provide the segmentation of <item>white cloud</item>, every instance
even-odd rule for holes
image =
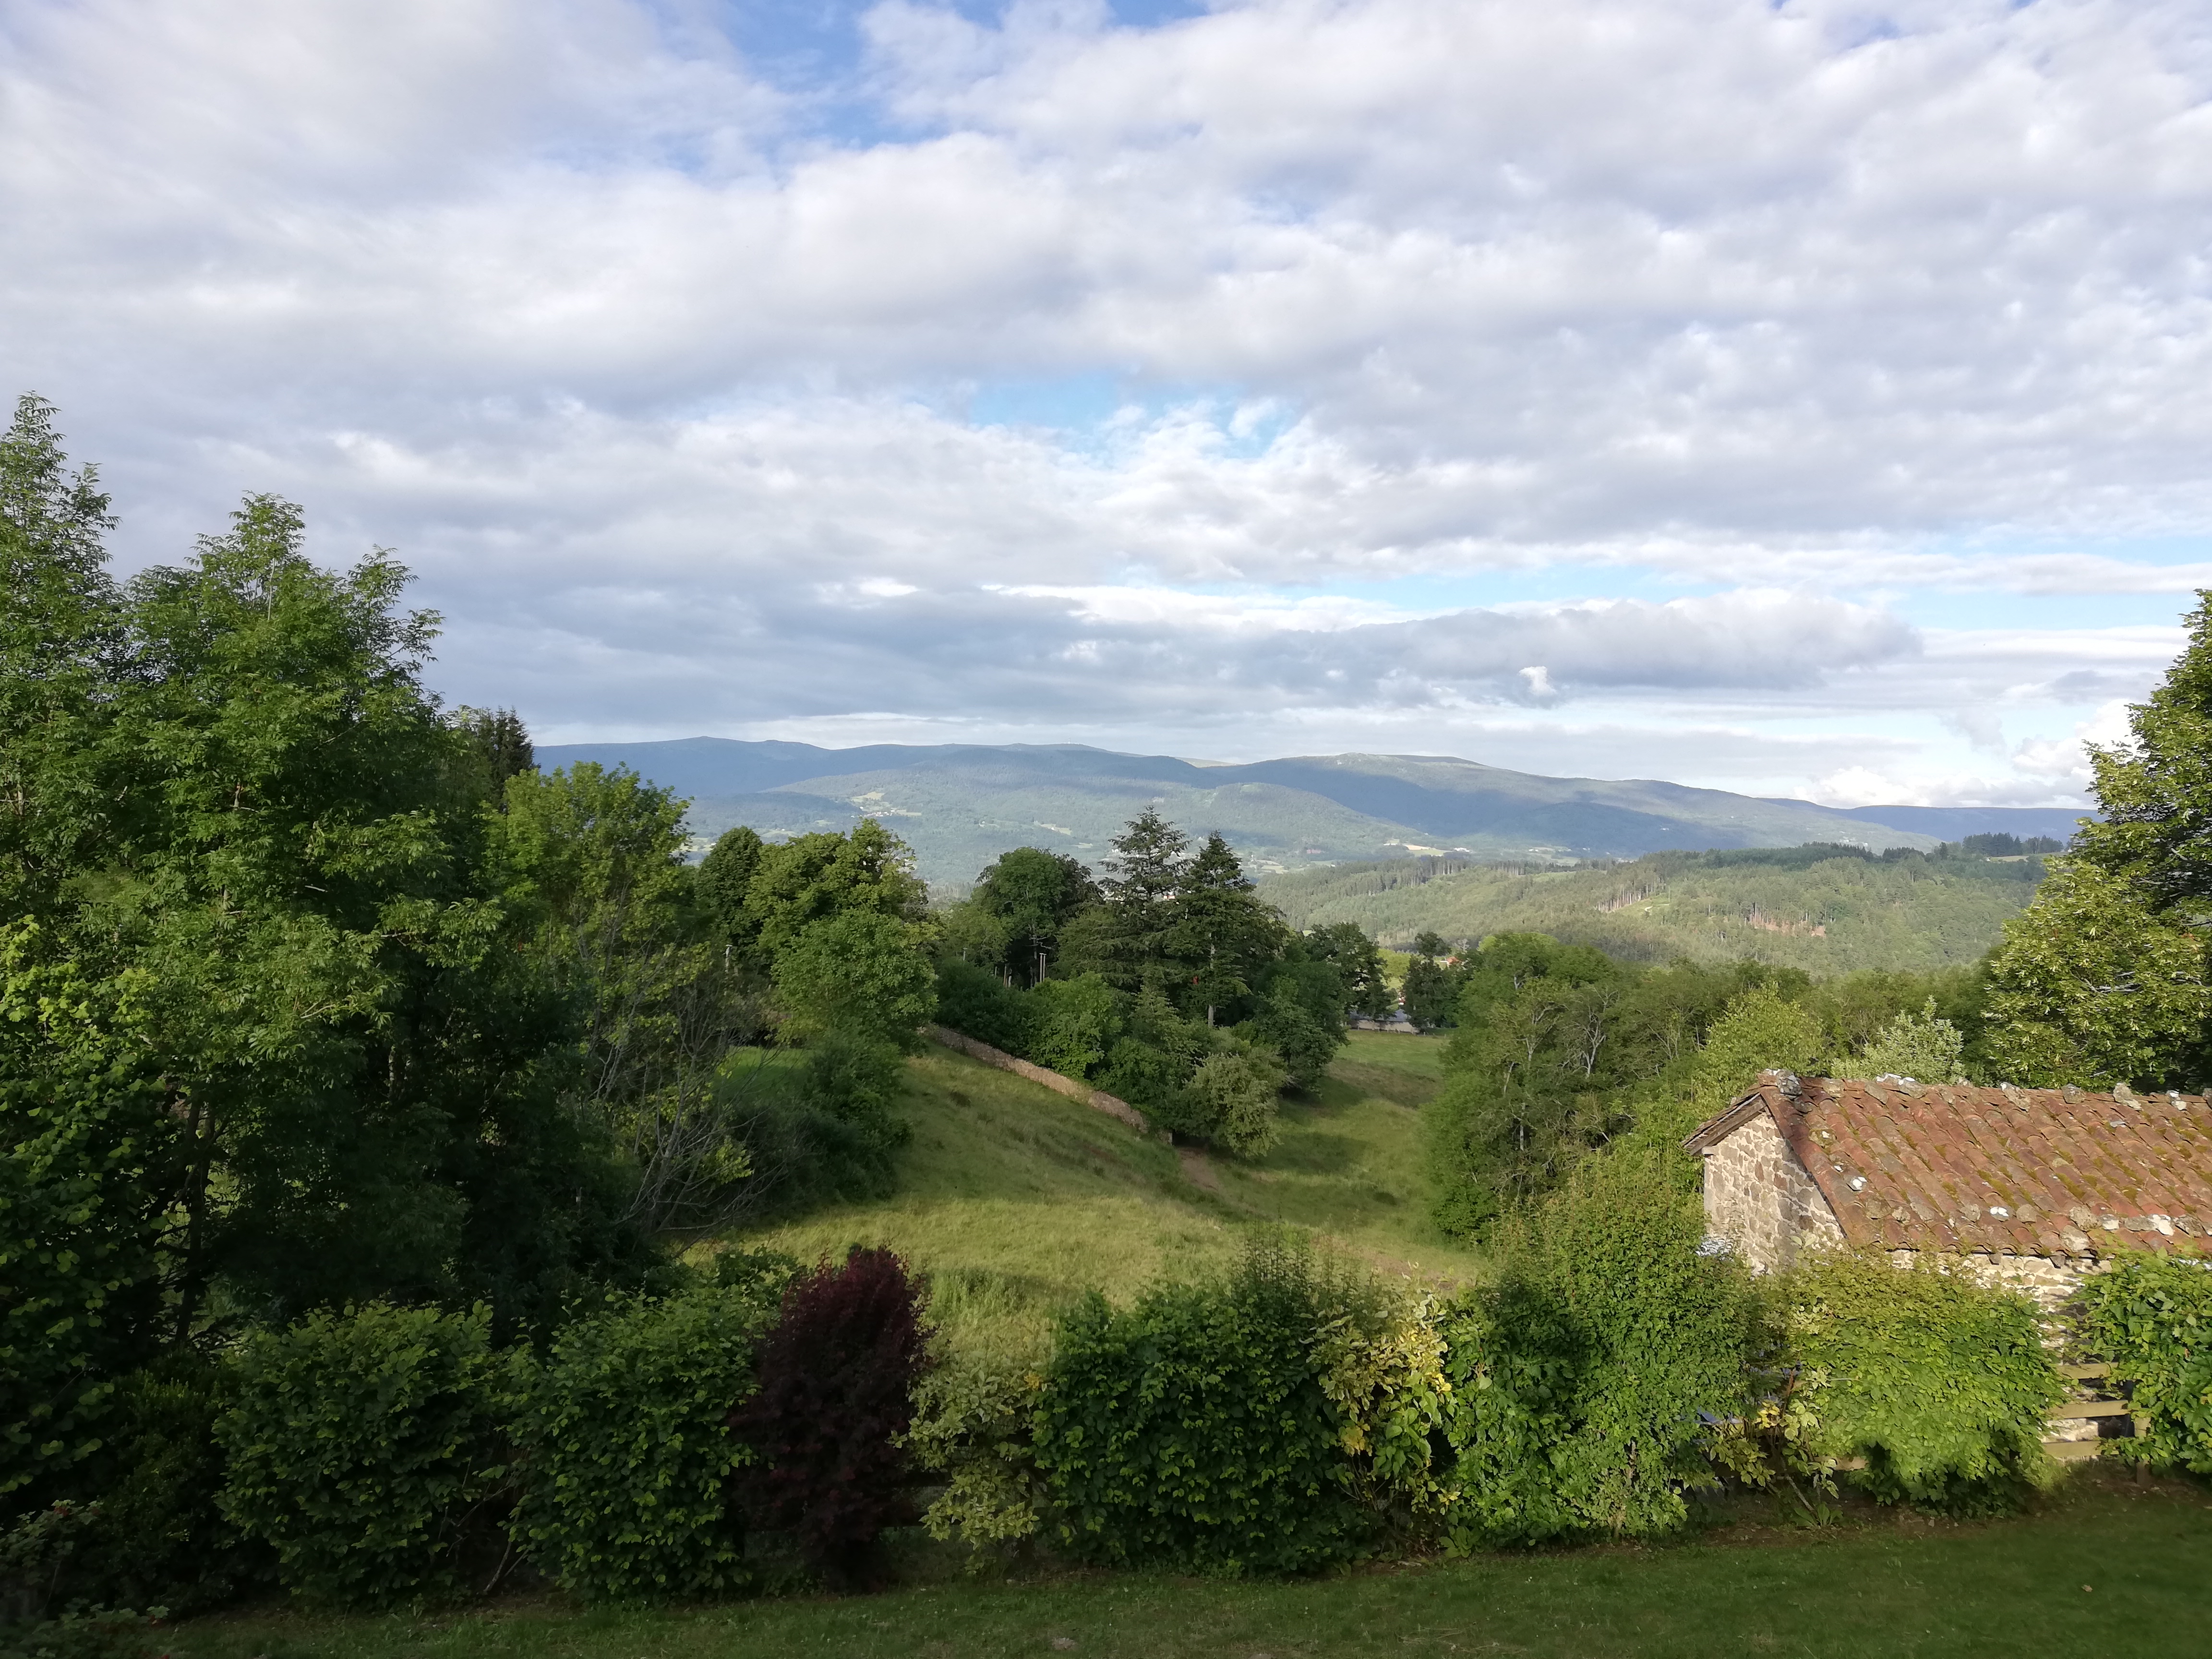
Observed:
[[[24,0],[0,20],[0,222],[10,226],[0,337],[15,375],[58,400],[79,453],[108,461],[131,560],[175,555],[244,488],[279,488],[309,503],[321,547],[398,544],[453,622],[449,683],[566,730],[686,731],[926,720],[932,730],[1352,738],[1550,749],[1547,770],[1617,765],[1929,791],[2079,787],[2053,713],[2139,696],[2175,648],[2171,598],[2212,581],[2212,279],[2201,256],[2212,195],[2212,37],[2180,0],[1910,1],[1876,17],[1842,1],[1255,0],[1152,30],[1118,27],[1095,5],[1016,4],[994,25],[906,3],[868,13],[865,62],[839,87],[771,85],[694,10],[610,0],[340,0],[306,9],[265,0]],[[1977,592],[2133,603],[2114,626],[1916,626],[1917,598]],[[1109,404],[1027,426],[974,425],[963,411],[1006,382]],[[1392,578],[1475,578],[1495,592],[1401,599]],[[825,136],[822,110],[840,98],[866,117]]]

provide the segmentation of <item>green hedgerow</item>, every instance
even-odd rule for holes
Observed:
[[[234,1525],[275,1550],[281,1582],[305,1599],[342,1605],[377,1605],[448,1583],[465,1510],[498,1488],[507,1475],[500,1432],[502,1364],[490,1345],[490,1311],[481,1305],[465,1315],[374,1304],[338,1313],[318,1311],[288,1328],[253,1333],[239,1351],[234,1401],[216,1425],[228,1468],[220,1507]]]
[[[753,1390],[755,1348],[775,1317],[780,1273],[735,1273],[662,1300],[611,1297],[604,1308],[571,1322],[556,1339],[532,1386],[518,1428],[524,1456],[523,1498],[513,1523],[530,1557],[562,1585],[591,1601],[640,1601],[724,1590],[741,1583],[742,1523],[730,1500],[730,1475],[750,1456],[732,1425],[732,1413]]]
[[[1060,1540],[1078,1556],[1110,1563],[1236,1573],[1303,1571],[1344,1557],[1357,1542],[1364,1522],[1348,1492],[1340,1413],[1328,1395],[1318,1346],[1332,1310],[1308,1256],[1281,1246],[1260,1246],[1225,1285],[1164,1286],[1121,1310],[1094,1293],[1065,1319],[1035,1414],[1036,1460],[1060,1510]]]
[[[2036,1309],[2027,1298],[1925,1264],[1901,1269],[1878,1257],[1831,1250],[1815,1254],[1784,1276],[1778,1288],[1784,1323],[1784,1357],[1797,1371],[1796,1395],[1811,1407],[1808,1449],[1835,1459],[1866,1459],[1860,1483],[1881,1500],[1970,1513],[2002,1510],[2051,1478],[2054,1468],[2039,1446],[2047,1417],[2066,1391],[2042,1338]]]
[[[1445,1319],[1451,1397],[1445,1431],[1456,1458],[1448,1538],[1460,1550],[1487,1543],[1528,1543],[1577,1532],[1648,1536],[1678,1528],[1688,1516],[1684,1493],[1719,1484],[1708,1456],[1713,1424],[1739,1419],[1747,1405],[1759,1326],[1755,1300],[1739,1265],[1700,1253],[1701,1217],[1658,1158],[1619,1152],[1584,1162],[1556,1194],[1510,1216],[1500,1232],[1501,1271],[1494,1284],[1463,1300]]]

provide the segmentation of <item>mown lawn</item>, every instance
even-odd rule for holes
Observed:
[[[554,1599],[526,1600],[458,1615],[343,1620],[262,1613],[197,1621],[175,1632],[179,1659],[447,1659],[516,1654],[567,1659],[804,1655],[830,1659],[1075,1655],[1091,1659],[1285,1659],[1310,1656],[1508,1655],[1562,1659],[1703,1659],[1723,1655],[1803,1655],[1826,1659],[2012,1659],[2028,1655],[2193,1655],[2212,1651],[2212,1503],[2202,1486],[2132,1483],[2083,1471],[2033,1515],[1969,1525],[1885,1515],[1816,1534],[1740,1527],[1664,1547],[1595,1549],[1381,1569],[1291,1583],[1237,1583],[1086,1572],[981,1584],[952,1577],[853,1599],[766,1600],[668,1612],[579,1612]]]

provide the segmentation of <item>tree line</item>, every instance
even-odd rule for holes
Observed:
[[[483,1306],[490,1343],[547,1344],[598,1296],[675,1297],[692,1280],[668,1245],[767,1207],[884,1190],[903,1129],[894,1109],[902,1056],[936,1001],[924,892],[903,848],[874,824],[769,848],[728,839],[704,867],[686,862],[682,802],[623,770],[538,771],[526,728],[512,713],[444,708],[422,682],[438,618],[402,605],[407,573],[383,552],[337,572],[308,560],[297,507],[254,495],[185,562],[117,579],[103,544],[112,520],[94,468],[70,469],[46,404],[26,397],[0,444],[0,1502],[35,1517],[61,1503],[143,1540],[137,1583],[187,1580],[215,1532],[216,1434],[242,1342],[322,1309]]]
[[[1285,1089],[1314,1089],[1354,1015],[1382,1016],[1396,1002],[1373,941],[1350,923],[1298,933],[1255,896],[1235,853],[1218,833],[1198,845],[1149,807],[1117,835],[1103,878],[1071,858],[1027,847],[1006,853],[980,874],[971,896],[941,917],[939,1015],[945,1024],[1131,1101],[1165,1127],[1240,1152],[1262,1152],[1276,1135],[1276,1101]]]

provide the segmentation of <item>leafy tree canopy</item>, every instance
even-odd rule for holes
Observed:
[[[2008,1078],[2031,1085],[2130,1081],[2142,1087],[2195,1086],[2212,1073],[2206,1025],[2212,1018],[2212,978],[2208,978],[2203,924],[2212,914],[2212,592],[2205,592],[2187,621],[2190,643],[2149,700],[2130,710],[2129,739],[2090,751],[2101,819],[2085,823],[2027,911],[2009,923],[1990,971],[1994,1055]]]

